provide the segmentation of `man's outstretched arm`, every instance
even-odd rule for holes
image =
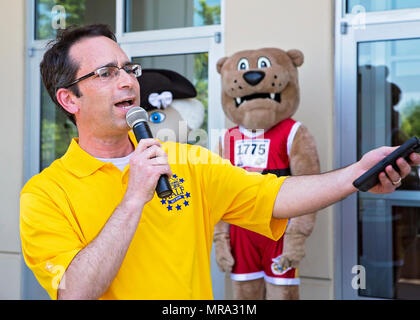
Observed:
[[[325,173],[319,175],[291,176],[284,181],[277,195],[273,210],[273,217],[278,218],[290,218],[320,210],[328,206],[345,198],[358,190],[351,183],[398,147],[381,147],[365,154],[361,160],[347,167]],[[391,165],[386,168],[385,172],[381,172],[379,176],[380,183],[368,191],[372,193],[391,193],[402,184],[400,183],[395,185],[392,183],[404,178],[410,173],[412,165],[420,165],[420,155],[415,153],[410,154],[411,165],[407,163],[402,157],[396,161],[400,171],[400,173],[393,169]]]

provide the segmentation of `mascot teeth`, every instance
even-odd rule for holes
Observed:
[[[239,107],[241,104],[254,99],[270,99],[275,101],[279,103],[281,103],[281,93],[269,93],[271,94],[265,93],[257,93],[259,94],[254,94],[242,97],[235,97],[236,107]]]

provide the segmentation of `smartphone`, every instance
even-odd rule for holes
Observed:
[[[395,170],[399,171],[398,167],[396,164],[396,160],[401,157],[409,161],[409,155],[414,152],[420,152],[420,141],[417,137],[413,137],[407,141],[394,151],[354,181],[353,185],[361,191],[366,192],[380,182],[378,177],[380,172],[384,171],[388,165],[392,165]]]

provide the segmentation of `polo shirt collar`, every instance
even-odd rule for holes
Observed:
[[[74,174],[79,177],[85,177],[90,175],[99,169],[103,167],[106,163],[99,160],[89,154],[80,147],[78,143],[79,139],[77,138],[73,138],[68,149],[61,159],[63,164],[66,169]],[[132,131],[128,133],[131,141],[135,148],[137,145],[137,141]]]

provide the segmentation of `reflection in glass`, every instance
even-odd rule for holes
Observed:
[[[220,0],[125,0],[126,17],[125,26],[125,32],[140,31],[155,30],[175,28],[192,27],[220,24]]]
[[[63,0],[59,1],[53,0],[35,0],[35,40],[55,38],[58,30],[69,26],[80,26],[95,23],[102,23],[110,25],[111,30],[115,32],[115,0]]]
[[[370,150],[383,145],[398,146],[414,136],[420,136],[420,39],[411,39],[407,40],[395,40],[358,43],[358,158]],[[414,167],[409,177],[403,180],[403,185],[398,190],[420,190],[419,167]]]
[[[193,85],[197,92],[196,98],[204,105],[204,121],[200,129],[194,131],[189,134],[188,143],[200,145],[206,147],[208,146],[208,52],[204,53],[187,54],[145,57],[132,58],[133,62],[140,63],[143,69],[155,68],[156,69],[165,69],[174,71],[180,74],[189,80]],[[169,120],[167,115],[167,121]]]
[[[358,43],[357,93],[357,155],[359,159],[367,152],[374,148],[384,145],[398,146],[413,136],[420,136],[420,39],[364,42]],[[409,190],[420,191],[419,167],[414,167],[409,176],[404,179],[402,185],[394,195],[393,200],[389,200],[384,196],[378,196],[372,199],[367,193],[358,192],[358,263],[365,268],[366,280],[366,288],[358,290],[361,296],[395,299],[420,299],[420,197],[404,191]],[[410,203],[406,199],[412,199]]]
[[[385,0],[347,0],[346,5],[346,13],[356,13],[362,11],[366,12],[375,11],[380,11],[401,9],[420,8],[420,0],[391,0],[393,1]]]
[[[366,289],[359,289],[359,294],[363,296],[394,299],[420,299],[420,207],[393,206],[390,201],[380,200],[359,199],[359,264],[365,268],[366,280]]]
[[[41,134],[40,171],[47,167],[56,159],[61,157],[66,151],[72,138],[78,135],[76,126],[67,117],[52,101],[46,89],[42,84],[41,97]]]

